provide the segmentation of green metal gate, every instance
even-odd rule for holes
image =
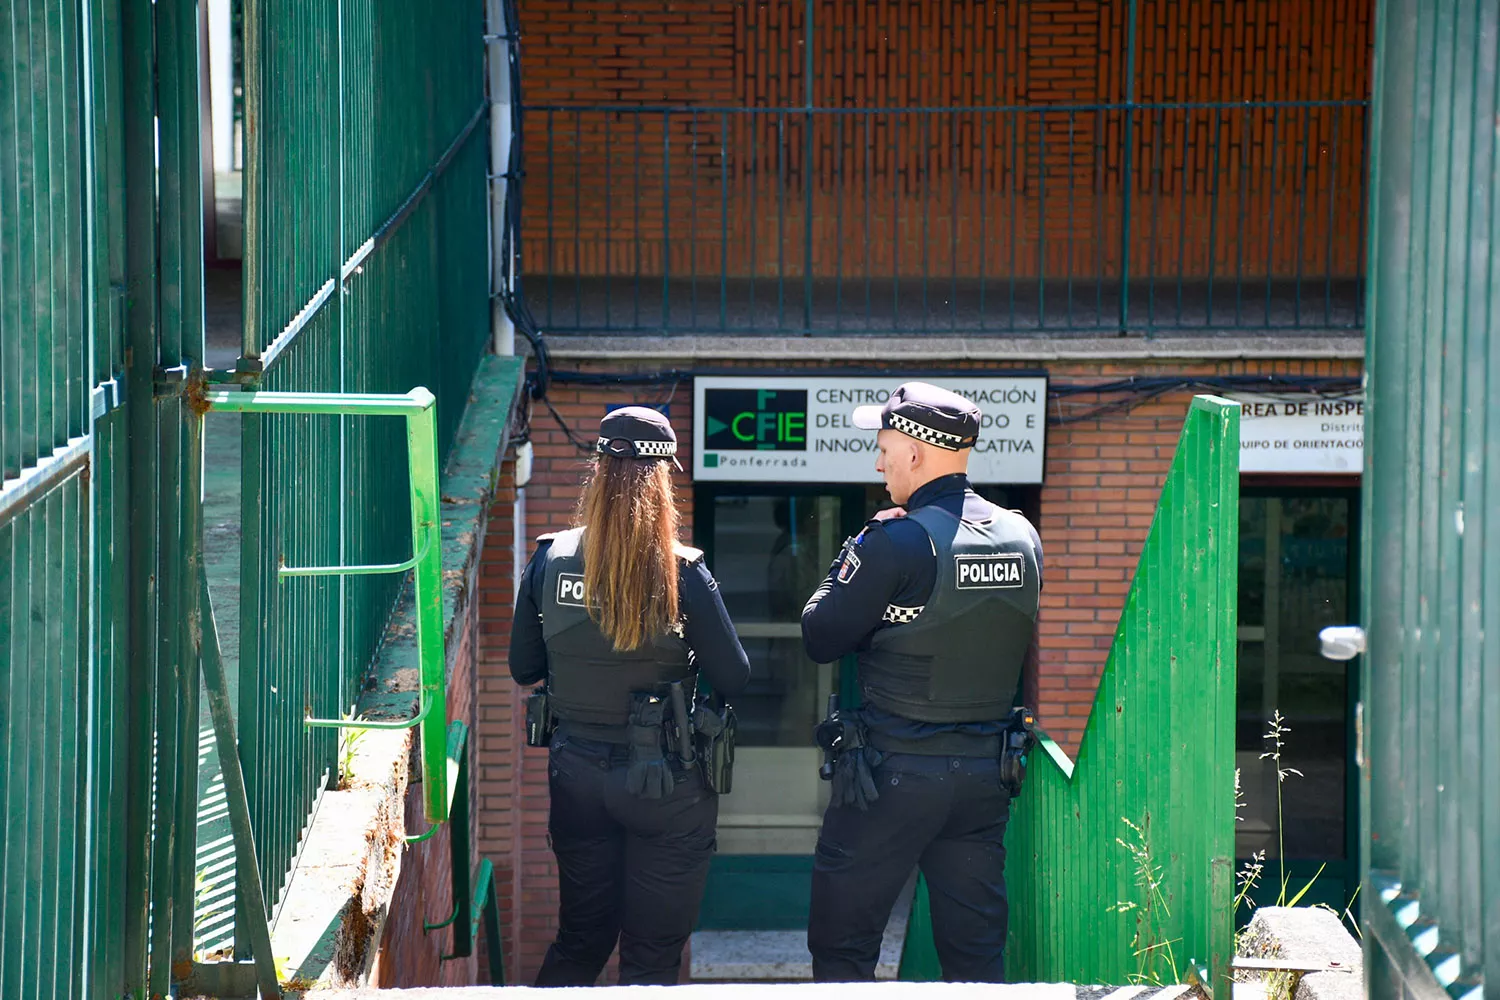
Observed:
[[[1489,0],[1381,0],[1378,13],[1372,190],[1368,467],[1365,489],[1363,619],[1368,630],[1361,757],[1365,838],[1364,920],[1369,990],[1372,997],[1476,998],[1500,984],[1500,550],[1500,289],[1497,283],[1500,167],[1496,144],[1500,78],[1500,2]]]

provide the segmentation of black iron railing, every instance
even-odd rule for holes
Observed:
[[[720,108],[539,105],[528,109],[525,261],[532,307],[545,330],[583,333],[959,333],[1065,335],[1335,331],[1362,327],[1366,105],[1363,101],[912,108]]]

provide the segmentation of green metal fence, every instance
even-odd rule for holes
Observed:
[[[118,277],[119,231],[108,226],[113,184],[88,169],[107,154],[106,82],[84,73],[91,60],[109,67],[94,39],[103,16],[92,8],[55,5],[18,8],[0,23],[0,75],[8,94],[0,106],[0,388],[0,775],[0,993],[9,996],[82,997],[109,992],[98,985],[120,974],[122,934],[102,910],[122,902],[126,872],[110,838],[123,826],[120,754],[125,728],[124,588],[109,555],[124,530],[119,398],[121,345],[110,286]]]
[[[244,61],[247,119],[244,355],[239,366],[268,390],[335,393],[403,393],[421,384],[437,394],[440,448],[446,456],[489,330],[482,5],[476,0],[453,0],[417,7],[394,0],[372,0],[334,5],[308,0],[246,0]],[[277,567],[393,563],[410,557],[410,512],[405,477],[405,439],[397,422],[292,415],[242,417],[243,524],[240,690],[241,745],[262,874],[273,902],[335,759],[335,732],[303,725],[307,715],[336,718],[350,709],[403,582],[400,576],[278,578]]]
[[[201,212],[198,185],[196,8],[169,1],[155,5],[79,4],[22,5],[0,24],[0,66],[8,85],[0,119],[0,380],[0,632],[5,804],[0,992],[21,997],[117,996],[141,988],[164,993],[173,961],[189,954],[191,925],[191,837],[195,753],[182,754],[195,687],[184,685],[179,651],[186,621],[156,609],[179,599],[181,513],[196,498],[181,474],[184,437],[179,405],[169,398],[186,356],[201,357]]]
[[[198,2],[108,3],[20,4],[0,24],[0,498],[0,910],[0,993],[21,998],[163,996],[194,967],[201,563],[201,367],[205,356]],[[227,380],[307,390],[404,392],[422,383],[436,388],[442,448],[450,443],[489,330],[481,6],[455,1],[420,18],[398,3],[344,4],[329,14],[316,4],[251,5],[255,190],[248,196],[254,240],[245,358]],[[244,631],[265,641],[248,660],[242,754],[261,773],[256,829],[271,886],[280,883],[332,755],[332,735],[302,726],[308,708],[337,716],[379,641],[400,581],[277,580],[279,558],[310,564],[370,560],[411,543],[402,431],[308,418],[248,418],[247,492],[255,535],[247,572],[255,610]]]
[[[1024,792],[1014,804],[1008,836],[1007,880],[1012,911],[1006,973],[1011,982],[1178,983],[1204,966],[1228,995],[1227,964],[1233,953],[1234,906],[1235,718],[1239,455],[1239,404],[1201,395],[1191,405],[1120,622],[1076,762],[1047,740],[1032,754]],[[938,978],[929,923],[914,918],[903,963],[902,978]]]
[[[1369,389],[1362,619],[1368,631],[1361,758],[1365,868],[1362,914],[1370,996],[1378,998],[1478,998],[1500,987],[1500,595],[1500,354],[1495,327],[1500,301],[1495,247],[1500,169],[1495,143],[1500,65],[1494,40],[1500,28],[1500,1],[1381,0],[1378,7],[1373,153]]]

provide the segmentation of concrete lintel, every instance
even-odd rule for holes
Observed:
[[[1053,362],[1079,361],[1363,359],[1365,350],[1364,338],[1333,331],[1295,336],[1241,336],[1175,337],[1148,340],[1140,337],[1085,338],[912,336],[908,337],[832,336],[805,337],[694,335],[654,336],[608,336],[548,335],[546,343],[553,360],[656,360],[674,363],[753,360],[767,363],[828,360],[886,364],[967,361]]]

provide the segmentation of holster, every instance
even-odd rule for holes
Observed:
[[[826,717],[816,727],[814,733],[815,741],[824,753],[824,761],[820,769],[820,777],[824,780],[832,780],[838,760],[844,754],[862,748],[865,744],[865,730],[857,712],[847,713],[841,711],[838,694],[829,695]]]
[[[551,711],[549,694],[544,683],[532,690],[525,700],[526,745],[534,747],[545,747],[549,745],[556,727],[556,720]]]
[[[1013,799],[1020,794],[1025,779],[1027,756],[1037,741],[1034,729],[1035,717],[1028,709],[1018,708],[1013,710],[1002,735],[999,765],[1001,783]]]
[[[706,788],[717,794],[728,794],[732,788],[732,777],[737,737],[737,718],[731,705],[719,698],[712,698],[705,703],[697,705],[692,711],[693,735],[698,761]]]

